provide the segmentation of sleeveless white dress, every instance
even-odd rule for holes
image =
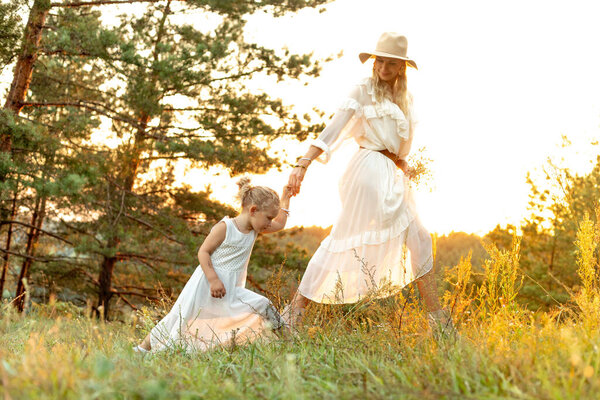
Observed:
[[[217,345],[229,344],[233,340],[239,344],[258,337],[264,329],[277,329],[283,324],[280,316],[268,299],[245,288],[247,269],[250,256],[257,234],[253,231],[246,234],[239,231],[232,219],[225,217],[221,222],[226,223],[226,236],[223,242],[211,255],[214,270],[225,286],[226,294],[223,298],[215,298],[211,296],[209,283],[201,267],[199,265],[185,286],[170,312],[153,328],[150,335],[152,352],[160,351],[169,348],[180,348],[188,352],[203,351]]]
[[[413,115],[406,116],[396,104],[389,100],[379,102],[375,97],[371,78],[366,78],[354,87],[324,131],[311,144],[325,151],[319,161],[328,162],[331,153],[346,139],[351,138],[361,147],[351,160],[339,184],[342,207],[338,220],[333,226],[330,235],[324,239],[310,261],[299,286],[299,293],[311,300],[322,303],[353,303],[367,295],[383,297],[393,294],[399,289],[432,269],[432,243],[430,235],[418,219],[408,180],[389,158],[376,150],[386,149],[403,159],[408,155],[412,141],[415,119]]]

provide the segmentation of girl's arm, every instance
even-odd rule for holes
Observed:
[[[221,244],[224,240],[226,236],[226,225],[224,222],[220,222],[214,226],[203,242],[198,252],[198,257],[200,265],[209,283],[212,296],[216,298],[222,298],[226,293],[225,287],[214,270],[210,256]]]
[[[284,209],[289,210],[289,206],[292,189],[289,185],[286,185],[283,190],[281,198],[280,206],[280,210],[278,214],[271,223],[270,227],[263,231],[263,233],[270,233],[279,231],[283,229],[287,221],[288,212],[283,210]]]

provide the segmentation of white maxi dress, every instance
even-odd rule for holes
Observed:
[[[226,236],[223,242],[211,255],[212,264],[216,273],[225,286],[226,294],[223,298],[215,298],[211,296],[209,283],[201,267],[199,265],[186,284],[171,310],[152,330],[150,334],[152,351],[156,352],[169,348],[178,348],[187,352],[204,351],[216,345],[225,345],[232,342],[241,343],[257,338],[266,329],[277,329],[283,324],[280,316],[268,299],[245,288],[248,262],[257,234],[253,231],[246,234],[239,231],[232,219],[226,217],[221,221],[226,224]]]
[[[432,267],[432,243],[430,235],[418,219],[407,178],[388,157],[377,151],[386,149],[403,159],[408,155],[413,137],[414,117],[405,115],[397,105],[390,100],[376,101],[371,78],[366,78],[357,85],[343,102],[330,123],[312,144],[324,151],[320,161],[327,162],[332,151],[348,138],[353,138],[361,148],[352,158],[339,183],[339,190],[342,206],[338,221],[333,225],[330,235],[324,239],[310,261],[299,286],[299,292],[308,299],[321,303],[353,303],[367,296],[384,297],[394,294],[399,289],[430,271]]]

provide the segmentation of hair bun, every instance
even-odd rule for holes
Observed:
[[[243,204],[245,197],[252,188],[250,184],[251,180],[247,177],[243,177],[236,183],[239,187],[238,197],[242,202]]]

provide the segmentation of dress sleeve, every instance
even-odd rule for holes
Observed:
[[[310,144],[324,151],[323,155],[317,159],[325,163],[330,160],[331,153],[338,143],[346,139],[342,134],[352,117],[360,115],[362,108],[359,101],[361,89],[358,84],[341,104],[329,123],[317,138],[310,142]]]

